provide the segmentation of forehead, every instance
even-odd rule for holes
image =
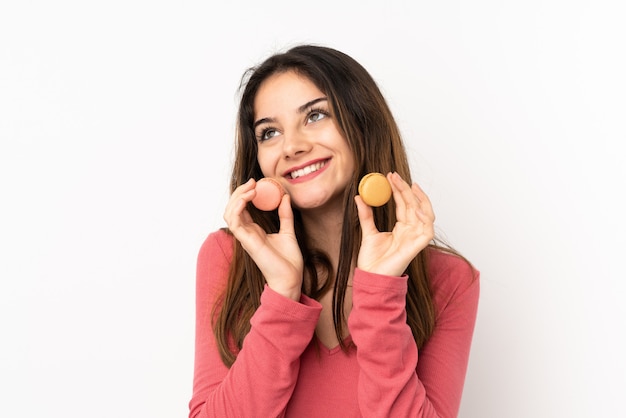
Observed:
[[[296,112],[300,106],[314,99],[325,96],[323,92],[307,77],[293,71],[289,71],[274,74],[266,79],[260,86],[254,101],[254,108],[255,118],[262,117],[269,117],[276,113],[287,112],[289,111]]]

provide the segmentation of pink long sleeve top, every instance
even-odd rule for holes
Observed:
[[[233,249],[233,238],[222,230],[211,233],[200,249],[197,267],[195,368],[192,397],[189,404],[189,417],[262,417],[457,417],[466,373],[477,310],[479,291],[478,273],[459,257],[433,250],[429,267],[436,314],[435,330],[426,344],[418,350],[410,329],[406,323],[405,300],[407,289],[407,277],[392,277],[372,274],[356,269],[353,280],[353,306],[348,320],[349,336],[347,342],[354,342],[347,353],[339,347],[327,348],[314,338],[314,330],[322,308],[318,302],[303,295],[299,302],[281,296],[266,286],[261,297],[261,304],[251,319],[251,328],[233,365],[228,369],[221,360],[212,330],[211,313],[216,299],[225,287]]]

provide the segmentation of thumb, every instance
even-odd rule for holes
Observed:
[[[279,233],[294,234],[295,236],[294,219],[293,212],[291,206],[290,197],[288,194],[284,194],[278,208],[279,222],[280,224]]]
[[[375,224],[373,215],[373,211],[371,207],[365,203],[359,195],[355,195],[355,201],[357,206],[357,210],[362,232],[363,237],[375,234],[379,232]]]

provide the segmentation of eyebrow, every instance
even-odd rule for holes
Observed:
[[[303,113],[312,106],[322,101],[328,101],[327,97],[319,97],[308,102],[299,107],[298,106],[297,112],[299,113]],[[275,118],[262,118],[253,123],[253,130],[255,130],[258,125],[265,123],[271,123],[275,122]]]

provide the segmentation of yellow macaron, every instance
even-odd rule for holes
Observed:
[[[392,190],[388,180],[383,174],[374,172],[366,175],[362,178],[359,184],[358,189],[359,194],[365,203],[373,207],[378,207],[382,206],[388,202],[392,194]]]

